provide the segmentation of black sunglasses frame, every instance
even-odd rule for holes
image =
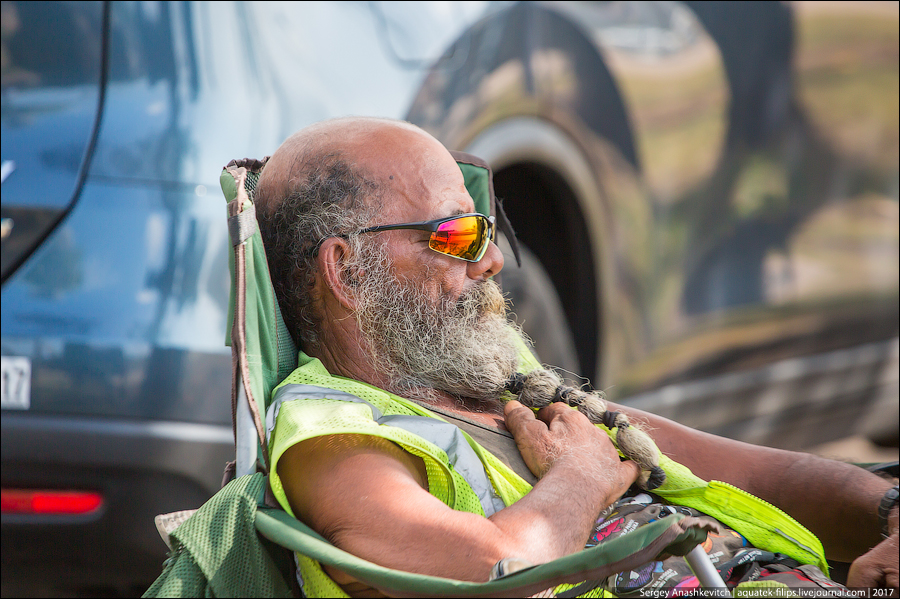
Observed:
[[[486,216],[480,213],[465,213],[429,221],[420,222],[402,223],[369,227],[358,231],[359,234],[391,230],[408,229],[428,231],[432,233],[438,232],[438,227],[444,223],[466,217],[478,217],[488,222],[488,234],[485,241],[478,253],[476,259],[469,259],[439,251],[429,246],[432,250],[451,257],[470,262],[479,262],[483,257],[489,242],[494,241],[496,234],[496,220],[494,216]]]

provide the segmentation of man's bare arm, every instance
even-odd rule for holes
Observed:
[[[621,461],[608,439],[578,413],[562,405],[548,407],[536,417],[513,401],[507,410],[508,426],[542,478],[525,498],[488,518],[452,510],[428,492],[423,462],[386,440],[362,435],[337,435],[310,440],[290,448],[279,461],[278,470],[293,510],[308,524],[344,550],[384,566],[407,571],[484,582],[498,559],[514,556],[539,564],[581,549],[600,510],[620,496],[638,476],[637,465]]]
[[[891,486],[889,482],[859,467],[803,453],[758,446],[701,432],[649,413],[610,403],[608,409],[625,411],[634,421],[647,422],[649,431],[663,453],[689,468],[698,476],[706,480],[720,480],[737,486],[779,507],[813,531],[822,541],[829,558],[848,562],[865,553],[881,541],[877,515],[877,507],[884,493]]]

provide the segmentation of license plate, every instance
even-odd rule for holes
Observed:
[[[0,394],[0,409],[14,409],[27,410],[30,406],[31,362],[29,358],[8,356],[1,356],[0,361],[0,368],[2,375]]]

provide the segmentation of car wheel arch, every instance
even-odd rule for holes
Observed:
[[[609,268],[605,267],[607,253],[595,232],[606,230],[601,189],[585,152],[572,136],[551,122],[539,118],[522,116],[510,118],[494,124],[474,136],[465,147],[466,151],[484,158],[493,168],[496,196],[502,200],[520,241],[530,248],[553,283],[564,310],[579,358],[579,373],[595,381],[603,381],[603,333],[606,310],[602,291]],[[552,218],[538,218],[540,211]],[[516,266],[508,263],[506,274]]]

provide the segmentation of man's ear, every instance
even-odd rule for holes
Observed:
[[[354,290],[357,284],[356,272],[351,272],[348,262],[351,250],[345,239],[338,237],[330,237],[325,240],[320,247],[317,258],[318,269],[327,288],[335,299],[347,310],[353,311],[357,308],[356,294]]]

